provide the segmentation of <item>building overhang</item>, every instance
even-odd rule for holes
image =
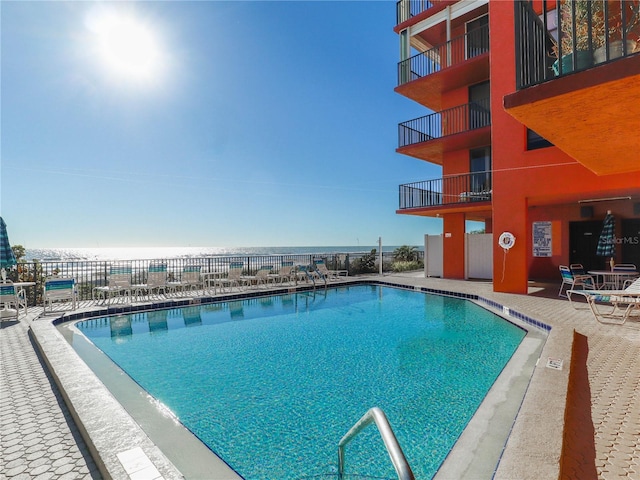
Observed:
[[[490,73],[489,52],[487,52],[457,64],[396,87],[396,92],[429,108],[434,111],[443,110],[442,99],[443,94],[449,91],[488,80]]]
[[[443,165],[444,154],[448,152],[473,148],[489,145],[491,141],[491,127],[487,126],[481,128],[470,130],[457,134],[449,135],[402,147],[396,149],[397,153],[428,161],[435,164]]]
[[[492,217],[492,205],[491,201],[485,201],[481,202],[475,202],[463,204],[454,204],[441,206],[412,208],[400,209],[396,210],[396,214],[430,217],[442,217],[448,214],[457,213],[464,213],[467,220],[476,221],[484,221]]]
[[[639,153],[640,149],[640,55],[633,55],[604,65],[556,79],[518,91],[504,97],[503,102],[505,110],[516,119],[543,137],[597,175],[607,175],[640,171]]]

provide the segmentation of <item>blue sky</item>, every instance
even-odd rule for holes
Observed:
[[[1,213],[8,225],[10,242],[32,248],[56,247],[169,246],[284,246],[375,245],[380,235],[385,245],[422,244],[424,233],[441,233],[441,220],[397,215],[398,184],[440,177],[439,168],[397,153],[397,123],[427,114],[426,109],[395,93],[399,40],[393,31],[396,1],[224,2],[1,2],[1,115]],[[119,51],[106,42],[103,18],[122,19],[144,32]],[[132,64],[118,63],[114,55],[141,54]],[[137,43],[151,46],[140,54]],[[146,70],[134,70],[141,63]]]

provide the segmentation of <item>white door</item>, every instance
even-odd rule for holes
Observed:
[[[466,234],[465,250],[466,268],[466,278],[485,279],[493,279],[493,234]]]
[[[443,239],[442,235],[425,235],[424,241],[425,261],[424,260],[425,277],[442,277],[443,273]]]

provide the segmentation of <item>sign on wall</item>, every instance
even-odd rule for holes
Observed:
[[[533,236],[533,257],[552,257],[552,222],[548,221],[544,221],[542,222],[533,222],[532,234]]]

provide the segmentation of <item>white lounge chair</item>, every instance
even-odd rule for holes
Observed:
[[[183,268],[180,280],[167,283],[170,289],[175,292],[178,288],[183,292],[189,289],[203,288],[203,282],[200,274],[202,267],[201,265],[185,265]]]
[[[270,273],[270,277],[275,284],[277,282],[282,283],[289,283],[294,281],[296,277],[295,269],[293,261],[282,261],[281,266],[276,273]]]
[[[153,264],[148,267],[146,283],[133,285],[132,284],[131,288],[135,297],[140,297],[146,294],[149,296],[155,292],[158,296],[161,293],[166,294],[168,286],[167,281],[167,264]]]
[[[119,296],[120,294],[124,294],[126,298],[131,298],[132,290],[131,280],[132,270],[131,266],[111,266],[110,269],[108,279],[108,284],[105,286],[94,287],[92,291],[92,297],[94,301],[102,297],[103,301],[108,304],[110,299],[115,296]]]
[[[239,288],[243,285],[246,285],[246,281],[244,280],[243,275],[244,266],[243,262],[231,262],[229,266],[228,273],[226,277],[218,278],[215,279],[214,287],[220,287],[221,291],[224,292],[226,286],[231,290],[234,286]]]
[[[23,308],[26,316],[27,312],[27,303],[24,290],[18,291],[11,281],[6,280],[0,284],[0,321],[13,318],[18,319],[20,312],[20,308]]]
[[[52,307],[52,302],[65,301],[71,301],[72,309],[75,310],[76,306],[77,292],[76,290],[75,279],[71,278],[51,277],[45,280],[43,296],[44,307],[43,312],[47,313],[47,306]]]
[[[317,271],[323,275],[328,280],[339,280],[339,276],[348,276],[348,270],[329,270],[325,264],[324,260],[318,259],[314,260],[314,264]]]
[[[601,323],[607,323],[601,321],[602,318],[617,319],[621,320],[620,324],[624,324],[634,309],[640,309],[640,277],[629,283],[625,283],[626,287],[622,290],[567,290],[567,295],[570,302],[575,309],[574,303],[572,300],[572,295],[579,295],[585,298],[588,306],[597,321]],[[601,309],[604,305],[609,305],[613,308],[607,312],[602,312]]]
[[[273,269],[273,265],[264,265],[259,268],[255,275],[251,276],[243,276],[241,277],[249,287],[255,284],[256,288],[263,284],[266,287],[268,283],[272,280],[271,273]]]

